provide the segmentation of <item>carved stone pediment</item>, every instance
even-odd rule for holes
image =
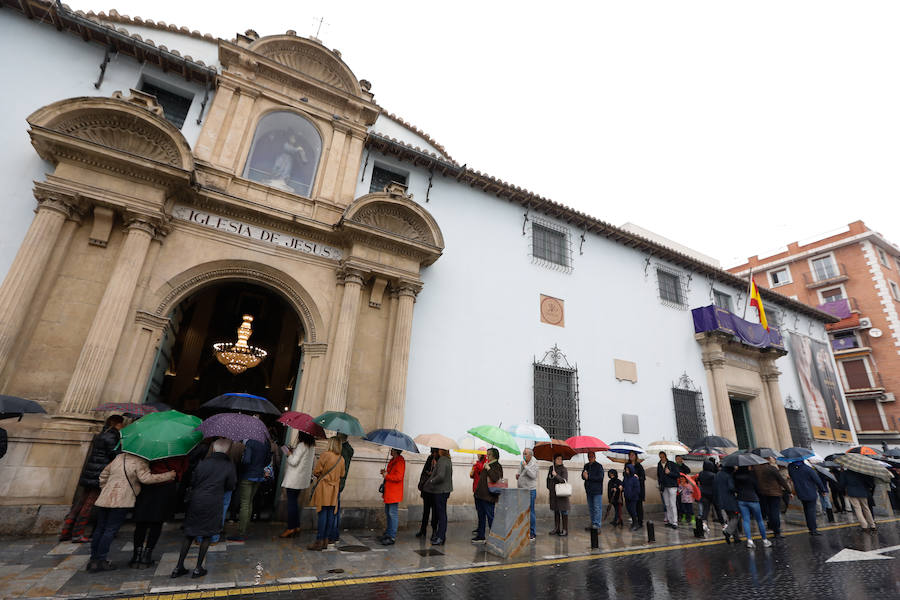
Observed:
[[[251,44],[250,50],[284,66],[336,88],[357,96],[362,95],[359,83],[350,70],[335,53],[312,41],[293,36],[273,36],[260,39]]]
[[[404,238],[431,245],[436,245],[426,222],[421,217],[398,205],[383,203],[374,203],[363,208],[353,216],[353,220],[364,225],[368,225]]]

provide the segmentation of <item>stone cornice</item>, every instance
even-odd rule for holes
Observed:
[[[170,319],[167,317],[161,316],[142,310],[138,310],[135,314],[135,322],[147,326],[151,329],[160,332],[166,329],[170,324]]]

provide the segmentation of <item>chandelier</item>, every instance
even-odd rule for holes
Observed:
[[[239,374],[258,365],[267,355],[267,351],[260,348],[248,345],[247,341],[252,334],[251,324],[253,320],[252,315],[243,315],[243,321],[237,331],[237,342],[225,342],[213,344],[214,349],[217,360],[222,364],[233,374]]]

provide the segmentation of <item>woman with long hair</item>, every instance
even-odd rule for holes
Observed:
[[[314,437],[304,432],[298,432],[296,443],[288,449],[288,454],[286,458],[282,486],[286,490],[287,506],[287,528],[280,534],[281,538],[295,537],[300,531],[300,522],[299,499],[302,493],[310,486],[315,456],[315,441]]]
[[[313,470],[313,474],[318,478],[313,488],[310,504],[316,507],[318,515],[316,542],[308,546],[308,550],[317,551],[325,550],[328,545],[328,533],[332,528],[337,508],[340,480],[345,471],[344,461],[341,455],[342,445],[341,440],[336,436],[329,439],[327,450],[320,456]]]

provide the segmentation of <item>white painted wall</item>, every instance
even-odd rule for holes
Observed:
[[[645,272],[645,254],[589,233],[580,254],[580,230],[568,229],[573,245],[574,270],[566,274],[531,262],[529,223],[523,236],[524,208],[436,175],[428,204],[424,204],[428,173],[374,152],[356,194],[366,194],[374,161],[410,173],[409,191],[437,220],[446,239],[445,255],[423,273],[424,286],[415,307],[404,429],[411,435],[434,431],[456,438],[475,425],[533,421],[533,363],[556,343],[578,369],[582,433],[596,436],[609,443],[624,439],[644,444],[660,439],[677,439],[671,385],[685,372],[704,393],[709,433],[715,433],[709,392],[689,309],[682,310],[663,305],[658,297],[655,258]],[[565,328],[540,323],[539,314],[540,293],[565,300]],[[712,304],[712,286],[705,277],[695,275],[690,282],[688,309]],[[789,356],[779,360],[783,393],[799,397],[799,387]],[[615,380],[613,360],[617,358],[637,362],[638,383]],[[798,315],[798,327],[805,331],[811,326],[815,339],[827,340],[823,324]],[[622,413],[639,415],[640,435],[625,435],[622,429]],[[732,294],[739,315],[747,292],[716,283],[714,288]],[[786,320],[793,324],[795,313],[788,311]]]
[[[423,137],[390,118],[382,114],[377,117],[375,124],[371,127],[371,131],[383,136],[396,139],[414,147],[418,147],[438,156],[446,158],[445,153],[441,151]]]
[[[157,47],[166,46],[169,50],[176,49],[183,56],[189,56],[196,61],[201,60],[208,66],[213,66],[220,70],[221,65],[218,61],[218,43],[196,38],[176,32],[165,31],[143,26],[104,21],[105,24],[113,27],[118,30],[123,29],[130,34],[138,34],[144,41],[151,40]]]
[[[201,88],[157,69],[120,55],[112,55],[101,89],[94,89],[105,50],[100,45],[83,41],[70,33],[60,32],[50,25],[28,20],[17,12],[2,10],[0,14],[0,45],[7,58],[0,62],[0,80],[7,83],[0,87],[0,140],[0,179],[3,183],[0,198],[4,215],[0,222],[0,280],[4,278],[32,220],[35,203],[32,192],[34,180],[42,180],[52,166],[40,159],[30,144],[26,119],[32,112],[48,104],[71,97],[88,96],[110,96],[117,90],[125,92],[138,86],[143,73],[157,81],[194,95],[194,100],[182,130],[189,144],[194,145],[201,127],[196,122],[203,96]]]

